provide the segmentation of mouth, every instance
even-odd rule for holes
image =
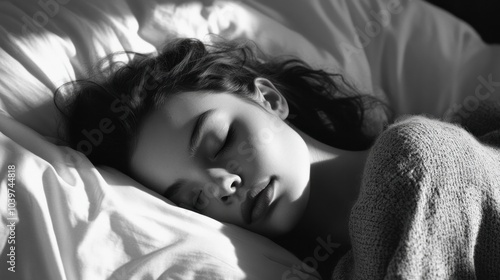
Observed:
[[[265,185],[264,184],[255,186],[247,192],[247,196],[246,200],[242,203],[241,208],[242,215],[245,223],[250,224],[255,222],[263,218],[266,214],[269,209],[274,197],[274,184],[275,180],[274,177]]]

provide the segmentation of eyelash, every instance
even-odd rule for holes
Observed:
[[[214,156],[214,160],[215,159],[219,156],[222,155],[231,147],[233,138],[235,133],[235,130],[233,126],[230,126],[228,133],[224,142],[221,147],[216,153]]]

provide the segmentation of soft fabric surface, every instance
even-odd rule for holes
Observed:
[[[475,96],[478,85],[490,92],[497,90],[500,79],[500,50],[498,46],[486,45],[470,27],[447,13],[419,0],[361,0],[295,1],[291,6],[288,0],[204,1],[132,1],[118,0],[104,1],[96,0],[46,1],[57,3],[57,12],[47,12],[34,0],[16,1],[0,1],[0,107],[16,119],[46,136],[58,137],[56,115],[52,100],[52,92],[64,82],[85,77],[88,68],[105,55],[118,51],[152,52],[166,40],[174,36],[194,37],[209,41],[208,33],[219,34],[229,39],[241,38],[254,40],[265,51],[274,55],[297,55],[313,66],[344,74],[361,91],[375,95],[388,101],[396,114],[425,113],[440,117],[454,105],[463,106],[465,96]],[[30,19],[39,20],[40,24],[34,24]]]
[[[425,0],[425,1],[433,4],[455,15],[461,19],[472,25],[474,29],[478,32],[485,42],[500,44],[500,34],[494,22],[497,10],[496,7],[495,2],[487,0],[478,0],[474,1],[466,0]]]
[[[201,278],[268,279],[297,276],[297,269],[308,269],[295,258],[261,237],[169,205],[168,201],[153,194],[129,178],[113,170],[95,167],[71,149],[55,147],[41,137],[59,138],[57,111],[52,103],[53,91],[64,82],[85,77],[88,69],[104,56],[117,51],[154,52],[165,40],[174,36],[195,37],[209,41],[208,33],[220,34],[229,39],[239,38],[255,40],[264,51],[274,55],[289,54],[298,56],[314,66],[342,73],[359,89],[388,101],[396,114],[424,113],[442,117],[454,103],[468,112],[477,100],[497,98],[500,51],[498,47],[485,45],[471,28],[442,11],[417,0],[326,0],[294,1],[292,6],[289,0],[204,1],[60,0],[0,0],[0,109],[13,119],[2,118],[0,201],[7,200],[7,165],[16,164],[19,194],[17,198],[19,218],[17,237],[18,268],[24,272],[13,275],[21,279],[49,279],[162,278],[197,279]],[[1,261],[5,261],[7,247],[7,207],[0,202],[2,220],[0,237]],[[5,279],[6,270],[1,269],[0,278]]]
[[[352,210],[350,221],[350,231],[353,248],[339,263],[332,278],[341,279],[499,279],[500,273],[500,186],[500,141],[495,147],[486,145],[458,126],[420,117],[413,117],[395,124],[382,134],[373,147],[366,166],[359,198]]]
[[[0,193],[2,200],[7,202],[7,189],[14,190],[16,207],[8,207],[7,203],[0,204],[2,216],[0,231],[2,246],[0,279],[166,279],[278,279],[295,265],[294,271],[310,274],[301,268],[299,260],[282,248],[265,238],[234,226],[224,225],[214,220],[186,210],[181,209],[127,177],[109,168],[96,168],[81,154],[68,148],[55,146],[14,120],[0,114],[0,165],[2,177]],[[15,274],[7,270],[10,250],[10,246],[15,246]],[[8,165],[15,165],[15,186],[8,188]],[[15,222],[14,244],[7,244],[10,222]],[[317,279],[311,273],[311,279]]]

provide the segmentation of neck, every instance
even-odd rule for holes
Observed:
[[[322,143],[312,138],[306,134],[296,129],[308,146],[311,164],[310,183],[310,192],[308,205],[303,216],[291,234],[296,236],[301,239],[309,237],[314,240],[319,236],[328,237],[340,243],[349,243],[348,224],[350,211],[356,200],[359,192],[363,170],[369,150],[361,151],[348,151],[335,148]]]

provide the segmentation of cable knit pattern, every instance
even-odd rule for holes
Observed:
[[[500,279],[500,149],[480,142],[473,135],[456,125],[420,117],[411,117],[395,124],[382,133],[374,145],[366,164],[359,198],[352,210],[349,224],[352,244],[352,249],[336,266],[332,279]]]

